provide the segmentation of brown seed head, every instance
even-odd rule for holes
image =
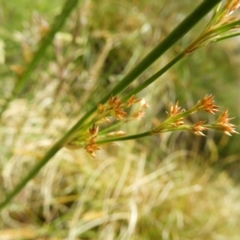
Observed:
[[[203,110],[209,113],[214,114],[219,111],[218,108],[219,108],[218,106],[214,104],[214,99],[213,101],[214,96],[212,93],[211,95],[207,95],[199,101],[198,100],[197,106],[198,110]]]
[[[103,104],[99,104],[98,107],[98,112],[99,114],[103,114],[105,110],[105,108]]]
[[[141,119],[145,114],[146,113],[142,110],[140,110],[136,112],[132,115],[133,120],[134,119]]]
[[[116,97],[111,96],[108,101],[109,106],[113,109],[119,108],[121,106],[122,102],[121,100]]]
[[[111,96],[108,101],[109,109],[110,111],[111,109],[112,115],[116,117],[116,119],[120,120],[128,114],[124,111],[123,110],[122,102],[119,98]]]
[[[215,42],[223,37],[223,39],[227,36],[232,37],[232,30],[238,30],[237,32],[239,32],[239,18],[237,15],[238,14],[232,15],[240,6],[240,0],[227,0],[221,2],[226,2],[226,4],[222,7],[217,8],[215,13],[207,26],[199,36],[199,37],[190,44],[189,45],[186,49],[186,55],[189,54],[197,49],[205,46],[209,44],[210,43]],[[232,26],[227,26],[227,28],[223,27],[231,23]]]
[[[200,121],[196,123],[192,126],[192,132],[197,135],[201,136],[205,136],[205,135],[202,131],[206,130],[207,128],[202,125],[206,122],[204,121]]]
[[[232,23],[238,21],[238,17],[236,16],[232,16],[233,13],[238,9],[240,5],[240,1],[238,0],[229,0],[222,9],[222,13],[219,18],[218,18],[214,27],[215,28],[221,27],[222,26],[226,24]],[[235,28],[233,25],[233,29]],[[237,25],[236,27],[238,28]]]
[[[91,156],[95,158],[95,152],[100,149],[96,143],[93,142],[95,141],[90,141],[85,147],[85,149]]]
[[[98,133],[99,129],[99,127],[94,124],[93,125],[90,129],[89,127],[89,133],[91,137],[96,137]]]
[[[185,109],[180,109],[182,108],[178,106],[178,102],[176,102],[174,106],[173,104],[170,108],[170,110],[171,111],[167,112],[169,118],[175,117],[185,111],[183,110]],[[182,117],[177,118],[173,123],[170,124],[175,127],[178,126],[182,125],[184,124],[184,120],[183,122],[184,118]]]
[[[228,0],[228,1],[225,6],[224,8],[226,9],[226,14],[230,15],[236,10],[240,7],[240,1],[238,0]]]
[[[127,108],[136,103],[140,101],[141,99],[134,98],[136,97],[133,95],[127,100],[126,105]]]
[[[218,130],[219,130],[228,135],[231,136],[232,133],[237,133],[237,134],[239,133],[235,130],[236,128],[236,126],[235,125],[230,123],[230,120],[234,119],[232,118],[228,118],[228,110],[225,110],[219,117],[213,126]]]
[[[127,113],[120,108],[118,108],[114,110],[114,112],[116,119],[120,120],[124,118],[127,114]]]
[[[171,105],[170,110],[171,111],[167,112],[169,117],[175,116],[182,112],[181,107],[178,106],[178,102],[176,102],[175,105]]]

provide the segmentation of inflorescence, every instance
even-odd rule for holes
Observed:
[[[166,120],[161,123],[156,127],[147,132],[133,135],[126,135],[125,131],[119,130],[112,131],[112,127],[114,129],[120,125],[131,120],[141,119],[144,115],[145,110],[149,107],[145,100],[136,99],[134,95],[125,102],[115,96],[111,96],[107,102],[107,103],[98,105],[98,109],[95,117],[92,121],[92,124],[84,134],[80,134],[67,144],[66,147],[73,148],[83,148],[93,157],[95,157],[95,153],[100,149],[99,144],[110,142],[127,140],[139,138],[145,136],[150,136],[153,134],[175,131],[181,131],[186,130],[200,136],[205,136],[204,132],[211,129],[218,131],[230,136],[238,133],[236,130],[236,126],[229,121],[233,119],[228,117],[228,110],[223,111],[217,119],[212,123],[208,123],[204,120],[199,121],[191,124],[186,119],[191,115],[199,111],[204,111],[209,114],[214,114],[219,112],[219,106],[216,105],[214,101],[214,95],[210,94],[205,96],[200,100],[191,108],[187,110],[181,108],[177,102],[169,107]],[[127,109],[135,104],[139,104],[138,110],[131,114],[128,113]],[[99,130],[100,126],[103,127],[102,131]],[[103,128],[107,123],[108,125]]]

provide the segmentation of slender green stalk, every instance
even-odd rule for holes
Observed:
[[[123,100],[126,100],[133,95],[137,94],[139,92],[144,89],[149,85],[155,81],[169,69],[182,59],[185,55],[185,50],[182,52],[161,69],[153,75],[138,86],[131,91],[126,95],[124,96]]]
[[[235,33],[224,36],[217,38],[218,39],[214,42],[217,42],[231,38],[235,37],[240,35],[240,32],[236,32],[238,33]]]
[[[180,125],[182,126],[175,127],[165,128],[165,129],[163,128],[157,132],[153,130],[144,132],[143,133],[131,135],[118,137],[111,137],[104,139],[98,140],[97,139],[96,144],[102,144],[112,142],[124,141],[141,138],[149,136],[152,136],[154,134],[158,134],[166,132],[170,132],[184,130],[189,130],[189,126],[185,125]]]
[[[96,144],[102,144],[111,142],[122,141],[130,140],[134,139],[141,138],[149,136],[153,134],[152,131],[149,131],[145,132],[138,134],[131,135],[119,137],[111,137],[113,138],[109,137],[109,138],[96,141]]]
[[[98,136],[105,134],[115,129],[123,124],[124,124],[129,121],[120,121],[118,122],[117,122],[110,126],[105,128],[98,133]]]
[[[158,45],[131,71],[124,77],[120,83],[116,85],[113,89],[100,100],[100,103],[105,103],[112,94],[115,95],[121,92],[155,61],[158,58],[175,43],[185,34],[205,15],[218,3],[221,1],[219,0],[212,0],[210,1],[204,1],[181,23]],[[65,143],[71,139],[76,132],[82,125],[92,114],[97,109],[97,105],[91,109],[59,140],[46,154],[41,161],[36,164],[30,171],[19,183],[14,189],[14,190],[7,195],[2,203],[0,203],[0,209],[3,209],[22,189],[41,169],[59,150],[63,147]],[[18,88],[21,89],[22,85],[20,84]],[[36,63],[32,67],[31,72],[34,67],[35,67]],[[28,80],[22,80],[24,83]],[[144,135],[148,133],[143,133]],[[70,0],[68,2],[69,5]]]
[[[39,48],[35,54],[31,62],[29,63],[27,68],[23,73],[21,77],[18,81],[13,90],[12,95],[10,98],[8,98],[0,113],[0,118],[2,114],[5,111],[12,99],[22,91],[24,87],[29,82],[31,74],[38,64],[43,58],[46,51],[48,47],[52,42],[56,33],[61,29],[69,15],[76,6],[78,2],[78,0],[66,0],[65,4],[63,6],[61,14],[57,16],[56,17],[49,32],[42,41],[42,42]]]

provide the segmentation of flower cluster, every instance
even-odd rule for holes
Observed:
[[[203,31],[196,40],[189,44],[185,50],[185,53],[188,54],[196,50],[197,49],[207,45],[210,43],[223,40],[227,38],[230,38],[234,36],[240,35],[240,19],[233,15],[235,11],[239,8],[240,4],[240,0],[228,0],[225,5],[221,7],[222,3],[223,2],[219,3],[218,7],[216,8],[212,18]]]
[[[215,123],[214,123],[210,126],[211,128],[216,130],[221,131],[226,134],[230,136],[234,133],[239,133],[235,130],[236,128],[236,126],[230,123],[230,120],[234,119],[232,118],[228,118],[228,110],[225,110],[218,118]]]
[[[214,99],[214,95],[210,94],[205,96],[200,100],[194,106],[188,110],[181,110],[181,107],[178,106],[178,102],[174,105],[171,106],[169,112],[167,112],[168,118],[162,123],[158,126],[152,130],[152,133],[159,133],[168,131],[183,130],[188,130],[197,135],[201,136],[205,136],[204,131],[210,129],[218,130],[230,136],[234,133],[239,133],[235,129],[235,125],[231,124],[230,121],[233,118],[228,118],[228,112],[227,110],[222,113],[214,123],[209,124],[205,124],[205,121],[199,121],[191,125],[184,123],[185,118],[198,111],[202,110],[210,114],[214,114],[219,111],[219,107],[215,104]]]
[[[127,115],[126,109],[138,102],[142,100],[138,99],[136,99],[135,96],[131,96],[125,103],[120,99],[118,97],[110,96],[109,101],[108,99],[107,104],[99,104],[98,107],[98,113],[101,117],[101,119],[104,114],[106,118],[107,117],[111,116],[114,117],[118,120],[120,120],[124,119]]]
[[[219,108],[214,101],[214,95],[210,94],[205,96],[195,104],[192,108],[185,110],[180,107],[178,102],[170,106],[167,112],[167,119],[156,127],[149,131],[133,135],[128,135],[123,131],[114,129],[119,125],[110,121],[110,126],[99,132],[99,124],[104,123],[103,119],[106,119],[110,117],[114,117],[122,123],[142,116],[143,112],[149,105],[143,100],[138,100],[133,96],[125,102],[116,97],[111,96],[107,102],[98,106],[98,112],[92,121],[93,125],[89,128],[87,133],[77,137],[74,140],[67,144],[67,147],[71,148],[76,148],[78,146],[84,147],[86,151],[93,157],[95,157],[95,153],[100,149],[99,144],[115,141],[118,141],[134,139],[160,133],[181,130],[186,130],[200,136],[205,136],[204,131],[211,129],[219,131],[227,135],[231,136],[231,134],[238,133],[234,124],[229,122],[233,119],[228,117],[228,111],[223,111],[214,123],[206,123],[206,121],[202,120],[195,123],[191,124],[186,119],[191,115],[199,111],[204,111],[209,114],[214,114],[218,112]],[[140,106],[137,111],[131,116],[127,116],[126,108],[127,108],[140,101]]]
[[[89,133],[88,142],[85,147],[85,150],[93,157],[95,157],[95,152],[100,149],[96,143],[95,144],[95,140],[97,136],[99,129],[99,127],[95,125],[94,124],[91,128],[90,127],[88,131]]]
[[[204,121],[200,121],[196,123],[192,126],[192,129],[191,129],[194,134],[201,136],[205,136],[205,135],[202,131],[206,130],[208,129],[204,126],[202,125],[206,122]]]
[[[199,110],[203,110],[211,114],[214,114],[219,111],[218,108],[219,108],[216,104],[215,106],[214,99],[213,101],[214,96],[212,93],[211,95],[207,95],[199,101],[198,101],[197,105],[197,109]]]
[[[94,123],[93,125],[88,131],[89,136],[88,137],[87,143],[85,146],[85,150],[93,157],[95,157],[95,152],[100,149],[96,143],[96,139],[100,128],[94,124],[110,123],[114,124],[112,123],[111,118],[114,118],[115,120],[124,122],[127,121],[141,118],[144,114],[144,110],[148,107],[147,103],[143,100],[138,99],[133,96],[132,96],[125,102],[115,96],[111,96],[105,104],[99,104],[98,107],[97,115],[93,121]],[[102,136],[109,137],[124,136],[126,132],[119,130],[117,131],[107,131],[105,135]],[[130,116],[128,116],[126,109],[130,107],[139,102],[140,102],[140,107],[137,112],[134,113]]]
[[[169,112],[167,112],[168,116],[168,118],[176,118],[176,120],[170,124],[175,127],[185,124],[184,123],[184,117],[180,116],[179,115],[184,112],[185,112],[185,110],[178,106],[178,102],[177,101],[175,105],[171,105],[170,108]]]
[[[108,101],[109,109],[113,116],[115,116],[117,120],[123,119],[127,114],[123,109],[123,104],[121,100],[119,98],[111,96]]]

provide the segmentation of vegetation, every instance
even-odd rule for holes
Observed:
[[[0,18],[4,24],[0,29],[0,72],[3,83],[0,91],[1,119],[0,134],[2,141],[1,150],[1,189],[0,208],[2,217],[0,235],[7,239],[227,239],[237,239],[240,233],[238,224],[240,216],[238,179],[234,176],[239,156],[238,148],[239,136],[228,138],[237,132],[240,113],[237,104],[239,82],[234,59],[235,50],[232,46],[231,38],[239,34],[239,21],[235,13],[240,4],[237,0],[230,0],[223,3],[219,0],[196,2],[190,6],[187,2],[131,1],[117,2],[113,0],[89,1],[70,0],[65,2],[58,1],[30,3],[26,0],[13,3],[3,3]],[[31,9],[31,14],[24,14],[27,7]],[[13,12],[17,18],[12,20]],[[234,121],[229,115],[234,115]]]

